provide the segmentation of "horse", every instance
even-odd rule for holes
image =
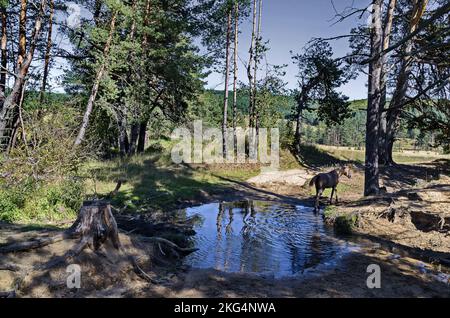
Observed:
[[[332,199],[334,194],[336,193],[336,203],[338,203],[338,199],[336,187],[338,186],[340,176],[344,175],[351,179],[351,171],[349,166],[343,166],[327,173],[321,173],[317,175],[312,178],[309,184],[310,188],[315,183],[316,193],[314,212],[318,212],[319,206],[319,201],[324,189],[328,188],[332,188],[332,192],[330,198],[330,204],[332,204]]]

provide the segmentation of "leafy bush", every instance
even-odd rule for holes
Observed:
[[[81,206],[83,198],[84,190],[83,184],[78,181],[63,181],[54,184],[36,187],[28,192],[24,191],[17,187],[9,187],[0,191],[0,220],[9,222],[46,221],[54,221],[74,217]]]
[[[24,197],[19,192],[15,190],[11,191],[6,191],[2,189],[0,192],[0,220],[11,222],[18,220],[20,217],[20,210],[24,203]]]
[[[11,222],[20,221],[34,221],[57,220],[74,216],[81,206],[84,194],[84,187],[78,176],[81,163],[86,157],[85,149],[78,147],[73,147],[75,133],[78,129],[77,114],[69,108],[63,110],[51,109],[41,113],[33,111],[24,114],[25,121],[24,126],[19,129],[17,143],[7,157],[1,159],[0,168],[0,220]]]

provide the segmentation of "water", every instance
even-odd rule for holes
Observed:
[[[197,233],[193,238],[194,244],[199,250],[186,258],[185,262],[189,265],[199,268],[213,268],[229,272],[242,272],[262,274],[270,274],[276,277],[289,276],[299,274],[320,264],[330,265],[336,263],[342,255],[350,251],[354,244],[338,239],[334,236],[333,230],[325,226],[322,217],[313,213],[312,207],[298,206],[252,201],[230,203],[214,203],[186,209],[186,217],[198,216],[198,221],[194,228]]]

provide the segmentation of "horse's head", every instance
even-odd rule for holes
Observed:
[[[349,165],[345,165],[343,166],[342,166],[340,170],[340,174],[343,175],[348,176],[346,177],[350,178],[352,177],[351,170]]]

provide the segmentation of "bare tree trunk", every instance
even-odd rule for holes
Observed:
[[[26,56],[26,33],[27,11],[27,0],[21,0],[21,5],[19,15],[19,35],[18,50],[17,67],[20,67],[24,61]],[[10,135],[7,146],[7,152],[9,152],[14,146],[17,134],[17,130],[19,126],[19,110],[16,106],[12,111],[12,119],[8,128],[10,129]],[[24,91],[23,87],[19,87],[14,103],[16,105],[21,101],[23,97]],[[21,85],[21,86],[25,85],[25,79]]]
[[[252,29],[251,42],[249,52],[249,61],[247,67],[247,74],[249,82],[249,127],[252,128],[254,127],[253,116],[254,112],[253,89],[253,84],[252,67],[254,60],[255,39],[256,37],[256,23],[257,9],[257,5],[256,0],[253,0],[253,10]]]
[[[395,90],[387,112],[387,121],[385,145],[385,160],[386,164],[394,164],[392,153],[395,136],[398,126],[399,117],[401,113],[401,108],[397,106],[400,105],[404,102],[408,87],[408,79],[410,75],[412,58],[410,53],[411,53],[413,46],[413,39],[411,39],[405,43],[402,50],[403,56],[399,73],[397,77],[396,89]],[[416,31],[418,25],[425,11],[428,1],[429,0],[414,0],[414,3],[411,16],[408,35]]]
[[[146,120],[141,121],[139,128],[139,135],[137,148],[137,152],[139,153],[143,153],[145,149],[145,145],[147,137],[146,135],[147,133],[147,129],[148,119],[144,119]]]
[[[135,154],[136,153],[137,143],[139,135],[140,124],[136,122],[131,125],[130,138],[130,143],[128,155],[131,156]]]
[[[44,101],[44,96],[46,88],[49,69],[50,59],[51,50],[52,46],[52,30],[53,26],[54,4],[54,0],[50,0],[49,9],[50,10],[49,15],[49,22],[47,39],[47,43],[44,64],[43,77],[41,89],[40,94],[40,103],[42,104]]]
[[[233,119],[232,117],[233,124],[232,122],[233,128],[233,144],[234,152],[237,156],[237,130],[236,132],[237,126],[237,90],[238,68],[238,35],[239,29],[238,31],[239,19],[239,5],[238,1],[235,1],[234,6],[235,15],[234,18],[234,59],[233,63],[234,67],[233,75],[234,73],[233,86],[233,108],[232,113]]]
[[[387,55],[383,55],[382,60],[381,88],[380,112],[379,127],[379,164],[384,165],[386,164],[386,151],[385,147],[387,118],[386,117],[386,112],[384,112],[385,107],[386,103],[387,91],[387,62],[388,58]],[[384,26],[383,35],[383,51],[389,47],[392,25],[396,4],[396,0],[390,0]]]
[[[36,18],[29,49],[21,63],[17,63],[15,75],[15,81],[10,93],[5,100],[3,107],[0,111],[0,138],[3,139],[8,139],[7,135],[6,128],[11,121],[10,118],[10,113],[15,107],[19,103],[22,92],[22,86],[24,85],[27,74],[32,61],[42,26],[42,18],[45,12],[46,4],[46,0],[41,0],[40,9],[39,13]],[[9,144],[9,141],[7,140],[5,144]],[[14,124],[16,121],[13,121],[13,126]],[[5,142],[2,142],[3,146]]]
[[[364,195],[367,196],[379,193],[379,179],[378,156],[378,135],[380,99],[382,60],[379,55],[382,50],[382,28],[381,24],[382,0],[372,0],[372,15],[371,38],[371,55],[373,58],[369,66],[369,80],[368,103],[367,111],[366,134],[365,169],[365,176]]]
[[[258,104],[257,99],[257,74],[260,50],[261,40],[261,30],[262,8],[262,0],[259,0],[258,9],[258,15],[257,30],[255,46],[254,63],[253,86],[253,118],[256,136],[256,141],[255,139],[256,146],[258,142],[259,124]]]
[[[1,16],[1,24],[2,22],[1,31],[1,59],[0,82],[0,110],[2,109],[6,96],[6,90],[7,68],[7,61],[8,63],[7,56],[7,17],[6,4],[5,7],[2,7],[0,12]]]
[[[230,63],[230,49],[231,27],[231,22],[232,12],[230,7],[228,14],[227,26],[226,45],[226,56],[225,79],[225,90],[224,95],[223,118],[222,128],[223,146],[223,157],[227,159],[228,150],[227,139],[228,141],[227,126],[227,120],[228,100],[229,92],[228,87],[229,83]]]
[[[75,145],[80,145],[84,138],[89,122],[89,118],[92,112],[93,106],[99,87],[100,83],[105,71],[106,67],[106,61],[108,57],[111,44],[112,40],[115,30],[115,26],[117,15],[117,11],[114,11],[110,23],[110,29],[107,41],[106,42],[103,54],[103,60],[102,60],[96,75],[89,99],[87,105],[80,130],[76,139]]]
[[[122,111],[118,109],[117,115],[118,131],[119,135],[118,137],[119,149],[121,157],[123,157],[127,155],[129,151],[129,143],[127,131],[126,127],[127,125],[126,118]]]
[[[303,87],[301,95],[297,103],[296,125],[296,129],[294,139],[294,148],[296,152],[296,154],[300,154],[301,150],[301,143],[302,123],[302,117],[303,109],[306,105],[306,96],[308,95],[303,92],[304,88]]]
[[[22,64],[25,58],[26,50],[26,31],[27,9],[27,0],[21,0],[21,4],[19,20],[19,36],[18,57],[18,68]]]

